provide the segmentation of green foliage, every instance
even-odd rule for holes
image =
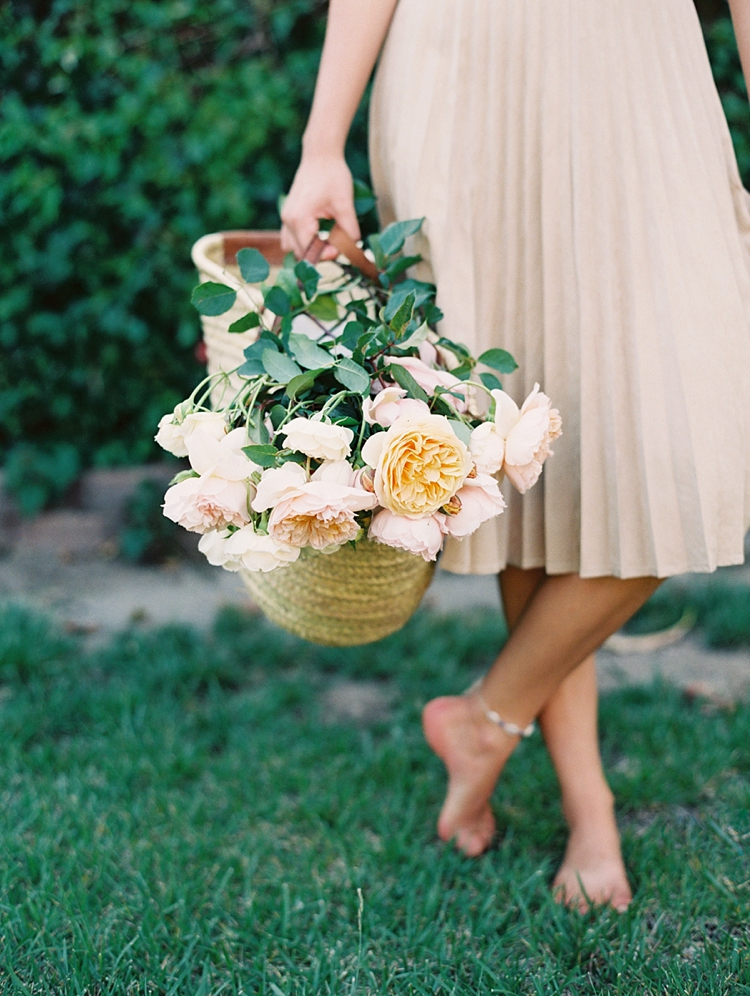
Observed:
[[[732,136],[741,176],[746,187],[750,187],[750,108],[731,21],[726,15],[714,21],[705,29],[706,40],[715,78]]]
[[[48,506],[63,498],[79,474],[80,462],[78,451],[72,444],[63,442],[37,444],[19,443],[10,451],[5,468],[4,486],[13,496],[22,515],[33,516]]]
[[[188,253],[193,242],[205,232],[229,228],[278,226],[277,196],[288,187],[298,159],[299,141],[312,89],[323,28],[323,0],[96,0],[21,1],[0,5],[0,224],[3,230],[3,264],[0,271],[0,460],[21,440],[32,446],[72,441],[83,463],[108,464],[147,460],[157,453],[152,440],[156,420],[190,390],[201,373],[193,354],[200,323],[188,300],[195,273]],[[362,119],[354,133],[352,166],[366,177]]]
[[[443,766],[425,746],[419,710],[428,697],[461,690],[490,662],[504,635],[498,612],[439,618],[422,612],[400,633],[372,646],[342,650],[307,645],[242,612],[226,612],[210,634],[179,627],[125,632],[89,654],[38,617],[0,607],[0,756],[4,777],[0,887],[5,898],[0,946],[0,988],[3,992],[127,996],[135,993],[390,996],[536,996],[547,994],[747,996],[749,992],[747,853],[750,830],[750,708],[712,712],[665,686],[621,690],[602,700],[603,752],[618,808],[635,901],[624,916],[600,909],[582,917],[551,902],[549,884],[564,849],[565,831],[554,774],[540,736],[518,746],[492,803],[499,824],[496,847],[481,859],[466,859],[434,836],[445,781]],[[381,715],[349,719],[334,707],[342,678],[384,690],[389,707]]]

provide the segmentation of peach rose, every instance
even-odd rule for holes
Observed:
[[[437,387],[442,387],[463,395],[463,398],[457,398],[450,395],[443,395],[444,399],[460,412],[466,412],[468,390],[467,385],[454,375],[444,370],[431,368],[420,359],[416,357],[389,357],[386,358],[389,365],[397,364],[405,368],[424,391],[431,396]]]
[[[476,531],[482,523],[501,514],[506,506],[497,481],[489,475],[480,473],[475,478],[468,478],[457,494],[461,507],[457,514],[445,516],[443,529],[446,534],[456,538],[462,538]]]
[[[363,418],[369,424],[378,424],[386,428],[390,427],[397,418],[406,415],[413,415],[430,414],[429,406],[424,402],[416,399],[406,398],[406,389],[393,386],[380,391],[374,398],[363,401]]]
[[[373,434],[362,447],[362,457],[367,464],[375,469],[374,486],[379,504],[398,515],[420,517],[437,512],[461,487],[472,467],[471,457],[468,450],[455,434],[448,420],[442,416],[427,415],[414,418],[407,416],[397,419],[386,432]]]
[[[222,529],[231,524],[240,527],[249,522],[248,501],[249,496],[247,484],[243,481],[234,481],[211,475],[192,477],[170,487],[166,492],[163,508],[164,515],[192,532],[204,533],[212,529]]]
[[[447,517],[439,513],[418,518],[410,518],[395,514],[388,509],[383,509],[373,517],[367,536],[372,540],[413,554],[420,555],[427,561],[435,560],[443,544],[443,522]]]
[[[300,417],[293,419],[279,430],[286,436],[285,446],[315,459],[332,461],[341,460],[349,455],[353,434],[351,429],[325,422],[316,418],[309,419]]]
[[[539,384],[536,384],[520,409],[505,392],[497,390],[491,392],[496,405],[494,424],[498,433],[505,438],[505,451],[503,469],[507,477],[520,493],[524,493],[535,484],[541,474],[544,461],[552,452],[549,444],[562,434],[560,413],[551,407],[551,400],[539,390]]]
[[[318,550],[340,545],[356,537],[360,528],[355,516],[355,512],[374,508],[377,502],[376,496],[355,485],[355,475],[351,466],[344,460],[323,463],[309,480],[306,471],[300,465],[288,463],[279,468],[265,471],[260,481],[252,506],[255,511],[273,510],[269,519],[269,533],[280,542],[287,543],[299,548],[309,546]]]

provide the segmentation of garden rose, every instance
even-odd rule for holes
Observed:
[[[211,565],[216,566],[224,567],[231,558],[226,551],[226,542],[232,534],[225,530],[217,530],[213,529],[203,534],[198,544],[198,549],[206,558]]]
[[[350,454],[350,445],[354,435],[351,429],[325,422],[317,419],[294,418],[280,430],[286,435],[285,444],[288,448],[302,453],[314,459],[335,461],[343,459]]]
[[[456,538],[462,538],[476,531],[482,523],[502,513],[506,506],[497,481],[487,474],[479,474],[475,477],[467,479],[457,494],[461,507],[457,514],[444,516],[443,530],[446,534]]]
[[[562,433],[559,412],[551,407],[551,400],[539,390],[539,384],[535,384],[532,391],[520,409],[505,392],[497,390],[491,392],[496,404],[495,421],[496,431],[505,438],[505,451],[503,469],[507,477],[520,493],[524,493],[535,484],[541,474],[544,461],[552,452],[549,444]]]
[[[484,422],[472,431],[469,446],[477,471],[482,474],[496,474],[501,470],[505,457],[505,439],[499,432],[495,422]]]
[[[355,516],[356,512],[374,508],[377,502],[376,496],[354,485],[355,476],[352,468],[345,460],[324,462],[308,480],[306,470],[297,464],[287,463],[281,467],[265,471],[261,478],[252,508],[257,512],[273,509],[269,521],[269,531],[277,540],[299,547],[310,546],[318,550],[343,543],[355,538],[360,528]]]
[[[272,536],[256,532],[252,525],[248,525],[232,534],[225,542],[224,549],[227,559],[223,565],[226,570],[235,571],[243,568],[250,571],[268,572],[296,561],[299,556],[299,549],[280,542]]]
[[[387,362],[392,365],[397,364],[405,368],[412,376],[417,383],[428,395],[432,395],[437,387],[442,387],[462,394],[464,398],[457,398],[450,395],[443,395],[444,399],[460,412],[466,411],[467,403],[465,399],[468,392],[467,385],[454,375],[444,370],[431,368],[420,359],[416,357],[387,357]]]
[[[369,424],[378,424],[386,428],[390,427],[397,418],[406,415],[430,414],[429,406],[424,402],[416,399],[406,398],[406,390],[402,388],[393,386],[380,391],[374,398],[363,400],[363,418]]]
[[[362,456],[366,463],[375,469],[374,488],[380,504],[398,515],[419,517],[437,512],[460,488],[472,467],[471,457],[468,450],[455,434],[448,420],[444,416],[427,415],[414,418],[409,416],[398,419],[385,433],[376,433],[368,439],[362,450]]]
[[[443,522],[447,517],[439,513],[418,518],[410,518],[395,514],[388,509],[383,509],[373,517],[368,533],[370,539],[410,553],[420,555],[427,561],[434,561],[442,546],[443,540]]]
[[[249,497],[247,484],[243,481],[234,481],[211,475],[192,477],[175,484],[167,490],[163,507],[164,515],[192,532],[203,533],[211,529],[223,529],[228,525],[243,526],[249,521],[248,502]]]
[[[226,432],[226,422],[223,414],[216,412],[193,412],[181,420],[181,404],[171,413],[166,414],[160,419],[155,440],[162,448],[176,456],[183,457],[189,455],[186,443],[187,438],[197,431],[204,432],[216,439],[220,439]]]
[[[249,444],[245,428],[237,428],[219,438],[201,430],[195,431],[185,439],[192,468],[200,475],[211,475],[231,481],[241,481],[249,478],[251,474],[260,469],[241,450]]]

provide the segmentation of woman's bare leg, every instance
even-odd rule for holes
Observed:
[[[505,719],[522,726],[538,715],[562,681],[649,598],[660,582],[653,578],[620,579],[608,578],[583,579],[573,574],[544,577],[536,588],[503,650],[483,681],[482,695],[486,703]],[[424,709],[423,720],[427,741],[445,763],[449,778],[448,792],[438,823],[438,834],[445,840],[455,839],[459,848],[472,857],[483,852],[490,843],[495,826],[488,802],[498,778],[517,741],[488,721],[477,696],[453,696],[434,700]]]
[[[563,810],[570,829],[570,835],[565,857],[553,883],[556,894],[561,901],[580,907],[587,905],[585,896],[597,903],[610,903],[617,909],[625,909],[632,897],[621,853],[620,842],[614,814],[614,800],[602,767],[598,736],[598,695],[595,658],[592,653],[565,678],[540,713],[539,722],[561,786]],[[524,570],[509,566],[499,577],[506,619],[511,630],[515,628],[528,602],[546,576],[542,569]]]

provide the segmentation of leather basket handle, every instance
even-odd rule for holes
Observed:
[[[322,240],[316,235],[308,247],[303,258],[314,264],[318,262],[326,245],[331,244],[354,266],[370,279],[377,281],[379,276],[379,271],[377,267],[356,244],[337,222],[330,232],[327,241]]]

